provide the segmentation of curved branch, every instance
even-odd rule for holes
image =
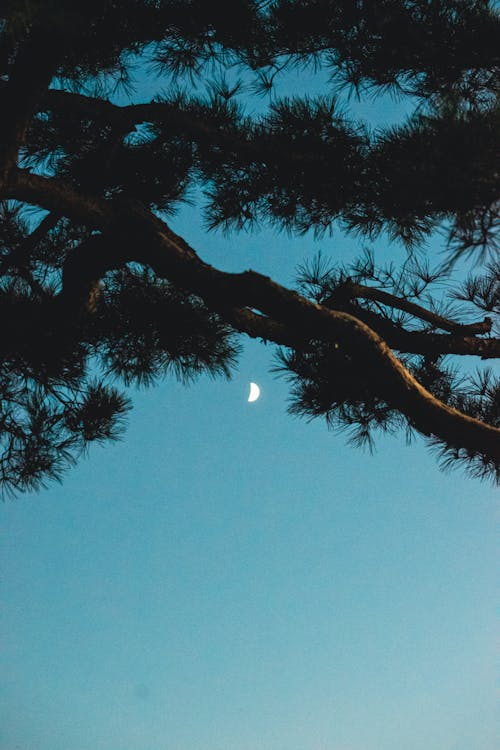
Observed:
[[[350,352],[358,352],[358,364],[368,372],[373,368],[384,385],[382,396],[388,403],[400,410],[421,433],[435,436],[451,445],[464,448],[473,454],[481,453],[496,463],[500,462],[500,430],[469,416],[441,402],[420,384],[393,353],[383,338],[365,323],[349,313],[333,310],[313,302],[253,271],[236,274],[221,271],[202,261],[188,244],[141,204],[120,205],[97,199],[80,199],[76,193],[68,194],[57,182],[44,178],[25,177],[18,180],[17,198],[26,188],[26,180],[29,185],[32,198],[45,208],[54,208],[54,195],[59,196],[58,209],[82,221],[85,215],[90,223],[106,231],[112,257],[110,267],[133,260],[151,267],[157,275],[201,297],[211,309],[216,310],[224,317],[228,310],[246,308],[258,311],[302,336],[338,343]],[[82,253],[77,261],[87,268],[85,273],[93,277],[92,261]],[[103,259],[100,255],[98,273],[102,273]],[[252,336],[255,332],[256,319],[252,318]],[[48,198],[41,186],[48,187]],[[240,324],[243,330],[244,321],[240,315]]]
[[[384,338],[391,347],[401,352],[432,356],[461,355],[478,356],[483,359],[500,358],[500,338],[480,338],[473,336],[456,333],[450,334],[440,334],[429,331],[416,331],[408,330],[396,324],[389,319],[355,304],[336,304],[331,298],[327,305],[349,313],[363,321]]]
[[[491,331],[492,323],[491,319],[487,317],[482,321],[470,324],[463,324],[450,320],[407,299],[402,298],[377,288],[349,281],[341,288],[351,297],[375,300],[388,307],[407,312],[413,316],[430,323],[435,327],[453,333],[471,335],[488,333]]]
[[[103,228],[112,220],[111,204],[76,191],[69,183],[32,173],[28,170],[17,169],[11,171],[8,181],[4,185],[0,184],[0,198],[10,198],[24,202],[70,218],[75,221],[85,223],[92,228]]]
[[[112,225],[114,212],[111,203],[78,193],[69,185],[57,180],[36,175],[24,170],[18,170],[13,176],[9,187],[0,192],[0,197],[9,197],[35,204],[86,223],[92,227],[106,230]],[[500,357],[500,340],[493,338],[477,338],[455,334],[447,335],[416,331],[406,331],[372,312],[356,308],[347,311],[364,321],[384,338],[391,347],[399,351],[417,354],[440,355],[454,354],[479,356],[483,358],[491,358]],[[182,240],[184,252],[197,257],[195,252]],[[129,257],[130,261],[139,259]]]

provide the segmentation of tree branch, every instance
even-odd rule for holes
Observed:
[[[69,183],[35,174],[27,170],[17,169],[10,172],[8,184],[0,185],[0,199],[11,198],[34,205],[70,218],[75,221],[85,223],[92,228],[104,228],[111,220],[113,215],[110,204],[105,201],[77,192]]]
[[[125,105],[117,105],[108,100],[59,89],[50,89],[46,94],[42,103],[49,108],[63,113],[74,112],[86,117],[91,117],[95,119],[102,117],[114,123],[121,123],[131,127],[142,122],[169,119],[174,121],[185,129],[212,137],[217,131],[204,120],[194,118],[192,114],[180,109],[178,104],[174,105],[166,102],[153,102]]]
[[[212,123],[203,111],[197,112],[188,104],[183,107],[177,102],[161,102],[153,101],[145,103],[125,105],[118,105],[107,100],[58,89],[51,89],[46,92],[42,105],[49,109],[63,114],[73,112],[83,117],[97,120],[101,118],[107,122],[123,129],[133,130],[135,126],[144,122],[157,122],[170,127],[199,144],[208,144],[212,147],[223,148],[226,153],[230,152],[262,162],[267,155],[275,158],[279,150],[283,159],[296,162],[306,162],[311,160],[311,155],[303,151],[291,148],[289,143],[284,150],[276,139],[261,139],[257,142],[246,137],[235,129],[223,128],[218,122]]]
[[[478,356],[483,359],[500,358],[500,338],[479,338],[471,335],[453,334],[441,334],[428,331],[410,331],[396,324],[389,319],[370,310],[365,309],[354,303],[345,303],[330,297],[326,304],[333,309],[340,309],[353,315],[363,321],[384,338],[391,347],[401,352],[433,356],[458,355]]]
[[[488,333],[491,331],[492,323],[491,319],[487,317],[482,321],[470,324],[463,324],[450,320],[407,299],[398,297],[383,290],[353,282],[349,280],[342,287],[342,295],[345,289],[346,296],[374,300],[386,306],[408,312],[413,316],[430,323],[435,327],[453,333],[471,335]]]
[[[111,203],[78,193],[69,185],[57,180],[36,175],[24,170],[18,170],[12,177],[10,187],[0,191],[0,197],[9,197],[28,202],[56,212],[87,224],[93,228],[105,231],[112,226],[115,210]],[[483,358],[491,358],[500,357],[500,340],[495,338],[478,338],[456,334],[448,335],[416,331],[407,331],[380,316],[359,307],[348,307],[344,306],[345,311],[362,320],[388,342],[389,346],[402,352],[433,355],[445,355],[449,354],[479,356]],[[176,239],[181,242],[185,253],[197,259],[195,251],[181,239]],[[343,307],[338,299],[337,310]],[[140,260],[131,256],[127,261]],[[162,224],[162,232],[166,225]]]
[[[253,271],[236,274],[221,271],[202,261],[183,239],[177,236],[168,226],[141,204],[114,204],[108,201],[79,196],[54,180],[20,173],[12,197],[32,201],[105,231],[110,253],[109,269],[133,261],[150,266],[158,276],[202,298],[210,308],[217,311],[231,322],[238,320],[240,329],[254,336],[259,322],[256,317],[228,311],[249,308],[259,312],[302,337],[338,344],[347,351],[367,373],[376,372],[378,381],[383,383],[382,398],[406,415],[412,425],[423,434],[435,436],[451,445],[463,448],[473,454],[480,452],[496,463],[500,462],[500,430],[469,416],[441,402],[420,384],[393,353],[383,338],[360,319],[350,314],[317,304]],[[85,278],[101,278],[108,260],[101,255],[89,257],[83,252],[72,258],[74,279],[79,263]]]

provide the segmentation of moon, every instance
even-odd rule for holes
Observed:
[[[259,387],[256,383],[252,382],[250,384],[250,389],[248,398],[248,402],[254,402],[259,398],[260,394],[260,389]]]

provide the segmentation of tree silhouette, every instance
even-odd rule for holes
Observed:
[[[5,492],[35,488],[76,459],[91,441],[115,438],[130,404],[111,382],[151,383],[170,371],[187,380],[202,372],[229,375],[237,354],[240,333],[279,344],[278,365],[292,381],[292,411],[323,417],[336,427],[349,429],[354,442],[370,442],[376,429],[421,433],[450,463],[461,462],[474,474],[500,479],[500,384],[488,366],[469,376],[460,366],[464,354],[483,360],[499,358],[500,267],[497,244],[500,22],[492,3],[481,0],[334,0],[234,0],[230,3],[217,0],[9,0],[0,3],[0,192],[1,438],[0,481]],[[254,271],[229,274],[209,265],[168,225],[169,217],[193,185],[204,187],[207,228],[243,229],[265,222],[292,232],[323,232],[333,225],[368,239],[383,233],[406,247],[408,256],[401,268],[378,268],[369,252],[349,267],[329,266],[319,256],[303,266],[294,291]],[[268,94],[283,69],[311,64],[329,73],[332,83],[324,98],[271,98],[263,115],[250,117],[241,105],[241,80],[256,93]],[[338,103],[343,88],[370,98],[390,90],[413,105],[413,113],[404,124],[375,132],[350,117]],[[139,61],[158,76],[158,95],[147,103],[117,104],[116,87],[130,85],[130,70]],[[438,228],[447,235],[448,262],[436,272],[414,252]],[[472,274],[459,286],[451,276],[456,260],[473,260]],[[197,78],[207,82],[203,92],[183,84]]]

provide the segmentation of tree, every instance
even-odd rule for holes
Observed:
[[[492,3],[481,0],[334,0],[233,0],[232,4],[215,0],[8,0],[0,4],[0,186],[1,442],[0,482],[6,492],[36,487],[74,461],[90,441],[115,438],[130,402],[110,381],[150,383],[172,370],[186,380],[203,371],[228,375],[237,355],[239,333],[279,344],[279,365],[292,380],[292,409],[350,429],[354,440],[370,442],[373,429],[420,432],[449,462],[464,462],[473,473],[500,479],[500,383],[487,366],[472,376],[460,369],[464,354],[483,360],[499,358],[500,269],[497,244],[499,19]],[[207,228],[244,229],[264,220],[292,232],[326,231],[334,224],[369,239],[383,232],[406,247],[407,258],[401,268],[378,268],[369,252],[351,267],[328,267],[320,257],[305,265],[293,291],[252,270],[233,275],[211,267],[169,226],[169,216],[193,184],[205,188]],[[286,67],[310,64],[331,73],[334,89],[321,98],[271,99],[264,116],[246,115],[238,96],[242,80],[260,93],[272,92],[274,80]],[[415,109],[404,125],[374,133],[338,108],[338,92],[346,87],[361,97],[392,91],[411,102]],[[113,94],[118,85],[128,86],[131,67],[139,61],[156,69],[159,93],[152,101],[118,106]],[[435,273],[414,251],[438,228],[447,233],[449,261]],[[476,263],[471,275],[458,287],[451,276],[455,262],[466,257]],[[180,87],[186,79],[211,76],[203,95]],[[435,284],[447,282],[447,295],[432,295]]]

